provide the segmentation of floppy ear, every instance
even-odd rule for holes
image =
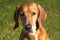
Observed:
[[[38,20],[42,22],[46,19],[47,15],[44,9],[39,5],[38,4],[39,14],[38,13],[39,17]]]
[[[42,22],[46,19],[47,15],[44,9],[39,5],[37,6],[38,10],[38,15],[36,23],[36,24],[38,30],[39,26],[41,27],[42,26]]]
[[[44,9],[39,5],[38,6],[38,16],[37,21],[36,21],[38,26],[42,26],[42,22],[46,19],[47,15]],[[37,28],[38,30],[38,27]]]
[[[14,14],[14,18],[15,24],[14,29],[16,29],[19,25],[18,18],[19,20],[19,14],[20,6],[18,6],[15,11]]]

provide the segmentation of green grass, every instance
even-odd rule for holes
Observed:
[[[24,3],[22,2],[26,2],[23,0],[0,0],[0,40],[18,40],[19,38],[22,27],[22,24],[20,19],[20,24],[19,28],[18,28],[15,30],[13,30],[14,24],[13,17],[15,9],[18,5]],[[60,40],[60,0],[37,0],[39,1],[35,0],[31,0],[34,2],[41,4],[43,6],[47,13],[47,18],[45,22],[43,22],[43,26],[44,26],[47,32],[48,33],[51,40]]]

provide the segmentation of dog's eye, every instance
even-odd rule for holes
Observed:
[[[20,15],[23,16],[24,16],[24,12],[20,12]]]
[[[37,13],[33,12],[32,15],[35,15]]]

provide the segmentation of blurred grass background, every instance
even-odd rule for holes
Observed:
[[[27,0],[0,0],[0,40],[18,40],[19,38],[22,27],[22,24],[20,19],[20,24],[19,28],[18,28],[15,30],[13,30],[14,24],[13,18],[14,12],[17,6],[21,4]],[[45,22],[44,21],[43,25],[45,28],[47,32],[48,33],[51,40],[60,40],[60,0],[29,0],[40,4],[43,6],[47,13],[47,18]]]

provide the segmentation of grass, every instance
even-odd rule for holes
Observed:
[[[15,9],[18,5],[24,3],[22,2],[26,2],[23,0],[0,0],[0,40],[18,40],[20,35],[21,30],[23,25],[22,24],[20,19],[20,24],[19,28],[18,28],[15,30],[13,30],[14,24],[13,17]],[[34,2],[41,4],[43,6],[47,13],[47,18],[45,22],[43,22],[43,26],[44,26],[47,32],[48,33],[51,40],[60,40],[60,0],[37,0],[39,1],[35,0],[31,0]]]

